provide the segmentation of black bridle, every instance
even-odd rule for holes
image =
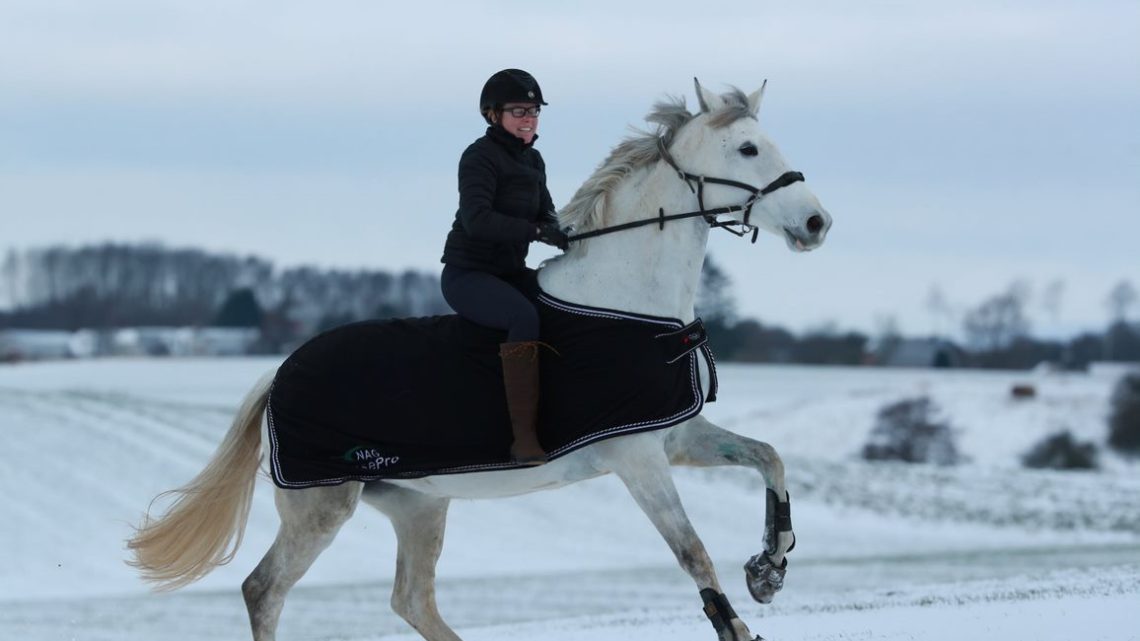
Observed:
[[[751,233],[751,241],[755,244],[759,229],[749,223],[750,214],[755,203],[765,196],[779,189],[804,180],[803,174],[796,171],[787,171],[763,188],[757,188],[749,184],[732,180],[693,174],[681,170],[667,149],[663,139],[658,138],[658,147],[662,158],[690,188],[691,192],[697,194],[699,210],[677,214],[666,215],[663,208],[659,208],[658,216],[589,231],[568,236],[568,241],[576,241],[656,223],[662,230],[667,221],[703,216],[711,228],[720,228],[741,237]],[[747,191],[752,194],[743,204],[709,209],[705,208],[703,197],[704,187],[707,183],[729,186]],[[743,221],[717,221],[719,215],[744,211]]]

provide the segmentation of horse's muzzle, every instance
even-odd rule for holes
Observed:
[[[785,226],[783,230],[786,242],[791,250],[799,252],[809,251],[818,247],[822,244],[832,223],[832,219],[826,211],[820,209],[811,213],[798,224],[791,226]]]

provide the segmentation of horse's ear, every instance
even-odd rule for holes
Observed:
[[[702,113],[708,113],[716,110],[724,106],[725,102],[722,97],[703,88],[696,77],[694,77],[694,82],[698,98],[698,102]]]
[[[759,89],[748,96],[748,103],[750,112],[754,115],[757,114],[763,96],[765,91],[767,80],[765,79]]]

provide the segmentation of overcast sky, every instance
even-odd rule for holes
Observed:
[[[664,95],[682,95],[694,106],[692,77],[714,90],[733,85],[750,92],[769,79],[760,121],[834,217],[834,227],[821,250],[797,256],[771,235],[752,245],[725,234],[712,234],[709,251],[731,276],[741,314],[802,330],[826,324],[873,332],[879,319],[893,315],[906,333],[927,333],[950,325],[927,310],[932,286],[961,311],[1021,280],[1030,287],[1034,329],[1044,334],[1104,326],[1108,290],[1123,278],[1140,284],[1140,2],[1129,0],[894,2],[536,2],[224,1],[0,0],[0,249],[97,242],[147,240],[264,256],[277,264],[435,270],[456,205],[455,168],[460,151],[484,130],[476,99],[486,76],[503,67],[523,67],[538,77],[550,106],[541,115],[540,141],[555,202],[561,207],[613,145]],[[1065,284],[1056,318],[1042,310],[1043,292],[1057,280]]]

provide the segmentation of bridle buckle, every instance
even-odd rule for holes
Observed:
[[[755,244],[758,237],[759,227],[745,222],[733,220],[720,221],[710,217],[706,219],[711,228],[720,228],[738,237],[743,237],[751,234],[751,243]]]

